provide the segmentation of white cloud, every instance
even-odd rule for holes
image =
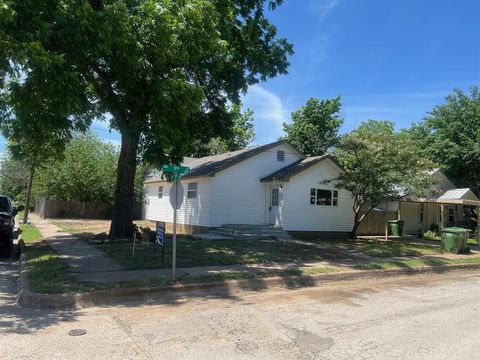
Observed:
[[[243,99],[243,105],[244,109],[251,108],[254,112],[254,119],[255,143],[260,144],[276,141],[279,137],[283,135],[282,124],[288,120],[288,113],[279,96],[274,93],[267,90],[258,85],[249,87],[247,95]]]
[[[310,2],[309,2],[307,6],[308,11],[309,11],[318,15],[320,20],[322,20],[326,17],[337,7],[340,2],[340,0],[314,0]]]

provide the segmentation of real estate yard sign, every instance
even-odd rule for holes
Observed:
[[[178,181],[183,175],[190,173],[190,168],[184,166],[168,164],[161,167],[163,173],[171,175],[171,179],[173,182],[172,191],[170,197],[170,201],[172,206],[174,210],[173,223],[173,231],[172,254],[172,280],[175,281],[176,261],[176,236],[177,214],[177,210],[180,206],[181,202],[179,202],[179,191],[180,185]],[[174,202],[172,204],[172,197],[174,198]],[[183,191],[181,198],[183,201]]]

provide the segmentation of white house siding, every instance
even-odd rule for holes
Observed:
[[[290,231],[319,231],[346,232],[351,231],[354,223],[354,214],[352,209],[353,201],[352,195],[349,191],[338,189],[339,195],[338,202],[338,206],[332,206],[310,205],[310,192],[311,188],[334,189],[333,184],[320,184],[324,180],[332,179],[337,176],[339,169],[329,160],[324,160],[308,169],[291,178],[289,182],[283,183],[283,229]]]
[[[238,224],[261,225],[268,223],[266,216],[266,200],[268,193],[266,184],[260,182],[261,178],[274,172],[302,158],[298,153],[289,146],[285,144],[280,144],[253,157],[237,164],[218,173],[212,178],[210,190],[211,197],[210,222],[210,226],[217,227],[226,224]],[[285,161],[277,161],[277,150],[281,150],[285,151]]]
[[[178,223],[183,224],[203,226],[209,226],[210,192],[210,178],[195,179],[180,181],[184,189],[183,203],[177,212],[177,219]],[[160,182],[156,183],[151,183],[147,185],[148,193],[148,203],[145,217],[149,220],[169,222],[173,222],[173,209],[170,203],[170,194],[171,184],[167,182]],[[188,182],[197,182],[197,198],[189,199],[187,197]],[[158,198],[158,187],[163,185],[163,195],[161,199]]]

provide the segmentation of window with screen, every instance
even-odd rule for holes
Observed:
[[[158,197],[160,200],[163,196],[163,186],[159,186],[158,189]]]
[[[319,189],[315,188],[311,188],[310,193],[310,204],[313,205],[334,206],[338,206],[338,191],[336,190]]]

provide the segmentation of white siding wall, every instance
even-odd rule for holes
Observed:
[[[182,206],[177,213],[178,218],[178,223],[183,224],[205,226],[209,226],[210,190],[210,179],[195,179],[180,181],[184,188],[184,194]],[[171,184],[167,182],[147,184],[148,194],[148,204],[146,207],[146,219],[157,221],[173,222],[173,209],[170,203],[170,194]],[[187,199],[188,182],[197,182],[197,198],[193,199]],[[158,187],[163,185],[163,196],[160,200],[158,197]]]
[[[263,152],[249,159],[218,173],[212,178],[210,191],[211,197],[210,226],[217,227],[226,224],[239,224],[262,225],[268,223],[266,216],[266,208],[268,191],[266,185],[260,182],[261,178],[300,159],[300,156],[289,145],[282,144],[278,146]],[[281,150],[285,151],[285,162],[277,161],[277,150]]]
[[[322,180],[333,179],[338,173],[339,169],[328,160],[324,160],[318,164],[291,178],[289,182],[283,183],[283,229],[291,231],[351,231],[354,223],[354,214],[352,209],[353,201],[351,193],[345,190],[338,189],[339,195],[338,202],[338,206],[332,206],[310,205],[310,188],[334,189],[333,184],[319,184]]]

